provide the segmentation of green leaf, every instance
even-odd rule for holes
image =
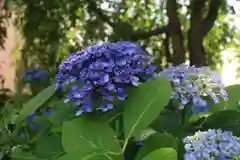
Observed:
[[[6,103],[1,109],[0,107],[0,131],[4,129],[7,125],[12,124],[14,125],[15,123],[18,111],[17,110],[15,106],[14,108],[14,105],[10,103]]]
[[[121,149],[115,133],[108,125],[108,124],[99,120],[96,120],[88,119],[84,117],[80,117],[80,118],[65,122],[63,126],[62,137],[62,141],[64,149],[67,153],[72,153],[76,151],[79,151],[79,156],[78,154],[79,159],[94,152],[99,153],[103,153],[109,155],[109,156],[114,155],[121,155]]]
[[[19,115],[16,121],[19,123],[20,122],[23,120],[29,115],[40,107],[54,94],[55,90],[55,84],[53,84],[42,91],[37,95],[24,104],[22,110],[21,110]]]
[[[61,141],[61,136],[59,135],[52,135],[50,136],[46,135],[42,137],[41,137],[37,143],[36,146],[36,153],[38,157],[46,158],[51,159],[55,158],[59,156],[64,153],[64,152]]]
[[[156,133],[156,131],[149,127],[148,128],[141,130],[138,135],[134,136],[134,140],[139,141],[143,141],[147,139],[152,135]]]
[[[152,128],[158,132],[165,133],[165,132],[173,134],[175,136],[179,136],[179,134],[182,130],[182,127],[180,123],[179,115],[177,113],[169,111],[165,111],[165,112],[160,114],[157,118],[151,125]]]
[[[170,148],[160,148],[162,149],[158,149],[152,152],[142,159],[143,160],[158,160],[156,159],[163,160],[177,160],[177,153],[174,149]]]
[[[240,112],[233,110],[224,110],[226,111],[221,111],[213,114],[210,116],[206,118],[205,123],[203,123],[202,127],[204,130],[211,129],[220,129],[233,131],[234,134],[238,136],[240,136]]]
[[[190,123],[194,123],[201,119],[202,118],[204,118],[205,116],[205,118],[209,116],[211,114],[207,113],[200,113],[196,114],[193,114],[189,117],[188,122]]]
[[[81,153],[77,152],[75,152],[73,153],[67,154],[58,158],[57,160],[79,160],[79,157],[81,157],[81,160],[123,160],[124,159],[114,158],[114,159],[111,157],[110,157],[106,154],[102,153],[98,153],[94,152],[87,155],[83,157],[82,157]]]
[[[49,118],[49,121],[54,125],[61,125],[61,123],[65,121],[70,119],[71,118],[75,117],[75,111],[71,105],[67,103],[61,102],[55,104],[56,108],[55,106],[54,111],[52,114]]]
[[[182,138],[176,138],[176,139],[178,143],[178,148],[177,153],[178,151],[177,155],[178,153],[178,160],[184,160],[185,148],[184,147],[185,143],[184,145]]]
[[[4,142],[8,142],[10,138],[11,134],[11,133],[8,132],[10,131],[4,130],[0,132],[0,148],[1,150],[3,148],[3,144],[7,144]]]
[[[12,160],[46,160],[48,159],[41,158],[37,158],[36,156],[29,152],[24,151],[18,148],[19,149],[14,150],[11,155]]]
[[[168,148],[172,148],[176,150],[178,150],[178,144],[176,140],[172,135],[168,134],[155,133],[146,140],[143,145],[138,152],[136,157],[135,160],[140,160],[147,155],[152,151],[155,150],[159,148],[163,148],[167,147]]]
[[[38,130],[33,130],[29,132],[31,139],[29,141],[30,143],[34,143],[40,139],[47,131],[48,133],[48,131],[51,126],[50,122],[45,119],[45,117],[37,116],[36,115],[36,119],[33,122],[33,124],[37,126]]]
[[[156,80],[150,81],[141,85],[137,88],[135,89],[133,93],[129,95],[129,98],[125,101],[124,106],[123,120],[124,124],[124,131],[125,139],[127,140],[129,139],[141,130],[143,129],[153,122],[158,116],[164,107],[167,105],[172,92],[171,86],[167,79],[160,79]]]
[[[234,85],[226,87],[226,90],[228,94],[228,98],[229,96],[227,103],[227,108],[230,109],[235,109],[236,106],[239,106],[240,94],[240,85]]]

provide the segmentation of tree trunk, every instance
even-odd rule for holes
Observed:
[[[206,60],[204,48],[202,42],[203,44],[203,37],[200,32],[195,32],[190,29],[188,33],[188,47],[189,51],[190,65],[194,65],[199,67],[200,66],[205,66],[207,65]]]
[[[201,66],[207,65],[206,64],[205,54],[202,42],[203,44],[202,26],[201,27],[203,20],[203,9],[205,6],[205,1],[207,0],[193,0],[191,3],[191,9],[192,9],[190,21],[190,28],[188,32],[188,47],[189,51],[190,65]]]
[[[181,64],[185,62],[185,56],[184,41],[181,29],[181,26],[177,11],[177,4],[176,0],[168,0],[167,3],[167,15],[169,19],[168,27],[168,31],[169,35],[172,45],[173,49],[173,53],[171,58],[173,65],[177,65]]]
[[[203,44],[204,38],[207,34],[212,28],[216,19],[217,19],[218,11],[219,8],[222,0],[211,0],[209,6],[209,10],[207,15],[204,19],[203,14],[203,8],[204,10],[206,0],[192,0],[191,3],[191,10],[192,8],[190,23],[190,28],[188,32],[188,45],[190,61],[190,65],[194,65],[199,67],[202,66],[206,66],[207,64],[206,55]]]

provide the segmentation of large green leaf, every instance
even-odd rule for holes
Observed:
[[[30,135],[28,136],[32,137],[29,142],[32,143],[34,143],[40,139],[44,134],[48,132],[48,131],[51,126],[50,122],[46,119],[44,118],[46,117],[36,116],[36,118],[33,122],[34,126],[35,124],[37,129],[35,130],[30,131],[29,133]]]
[[[145,141],[143,146],[142,146],[138,152],[136,157],[135,160],[140,160],[154,150],[161,148],[167,147],[172,148],[176,150],[178,150],[178,144],[176,140],[172,135],[168,134],[167,134],[156,133],[151,136]]]
[[[84,117],[80,117],[80,118],[65,122],[63,126],[62,136],[62,140],[63,146],[66,152],[68,153],[72,153],[78,151],[79,151],[78,157],[80,158],[93,153],[93,152],[106,154],[110,156],[113,155],[121,155],[121,148],[118,141],[115,133],[106,123],[99,120],[90,120]]]
[[[103,153],[98,153],[94,152],[86,155],[87,156],[82,157],[81,153],[77,152],[75,152],[73,153],[67,154],[58,158],[57,160],[80,160],[79,157],[81,157],[81,160],[124,160],[122,159],[116,158],[112,159],[114,158],[108,156],[107,154]]]
[[[202,127],[204,130],[211,129],[220,129],[233,131],[235,135],[236,135],[240,136],[240,112],[233,110],[224,110],[226,111],[221,111],[213,114],[206,119],[204,125],[203,123]]]
[[[177,152],[172,148],[160,148],[162,149],[158,149],[152,152],[142,159],[143,160],[159,160],[157,159],[162,160],[177,160]]]
[[[180,118],[178,114],[174,112],[170,111],[165,111],[165,112],[160,114],[157,118],[151,125],[152,128],[158,132],[165,133],[165,132],[173,134],[174,136],[178,136],[180,131],[182,131],[182,127],[180,122]]]
[[[124,131],[125,139],[129,139],[141,130],[148,126],[151,123],[157,118],[161,111],[167,104],[172,93],[171,85],[170,84],[167,79],[163,78],[165,79],[159,79],[151,81],[150,81],[139,86],[139,87],[135,89],[135,91],[130,94],[128,99],[124,104],[123,123],[124,121]]]
[[[50,135],[52,136],[45,135],[39,139],[39,140],[36,145],[36,153],[38,157],[46,158],[51,159],[55,158],[59,156],[64,153],[64,152],[61,141],[61,136],[56,134],[57,135]]]
[[[29,115],[40,107],[54,94],[55,90],[55,84],[53,84],[42,91],[37,95],[24,104],[23,103],[23,107],[16,121],[17,122],[19,123],[20,122],[23,120]]]

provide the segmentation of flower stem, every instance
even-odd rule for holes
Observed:
[[[185,114],[186,110],[185,107],[181,112],[181,125],[184,126],[185,122],[186,112]]]
[[[122,150],[122,155],[125,151],[128,143],[128,139],[127,138],[124,142],[124,144]]]

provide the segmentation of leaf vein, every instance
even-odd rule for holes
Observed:
[[[155,100],[157,98],[158,94],[156,94],[156,96],[149,102],[147,106],[144,110],[143,112],[139,117],[136,122],[133,126],[128,135],[126,140],[128,140],[133,132],[137,125],[144,115],[147,110],[148,110],[151,105]],[[161,88],[156,92],[159,93],[161,89]]]

